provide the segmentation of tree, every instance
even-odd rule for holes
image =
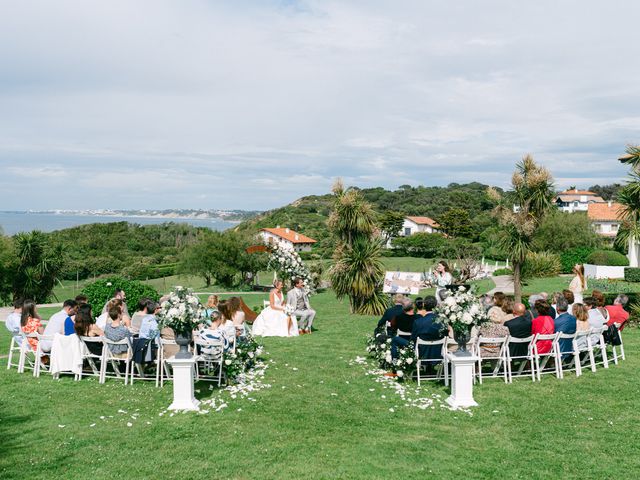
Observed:
[[[33,300],[39,303],[44,303],[51,297],[56,282],[63,267],[63,253],[61,245],[52,245],[47,241],[47,237],[41,231],[35,231],[28,233],[21,233],[15,236],[15,251],[17,258],[17,264],[13,284],[14,296]]]
[[[638,259],[638,241],[640,238],[640,145],[637,146],[629,145],[626,150],[626,154],[619,159],[623,163],[631,166],[631,171],[627,182],[618,193],[618,200],[622,205],[622,227],[619,231],[616,237],[616,247],[621,248],[625,245],[629,244],[629,256],[632,267]]]
[[[605,201],[614,200],[617,196],[623,185],[616,183],[605,185],[596,185],[589,187],[589,191],[591,191],[602,197]]]
[[[591,247],[596,248],[602,243],[600,238],[593,228],[590,220],[584,212],[569,213],[552,210],[541,222],[533,238],[533,249],[537,252],[547,251],[560,254],[567,250],[582,247]]]
[[[402,213],[390,210],[386,210],[380,216],[379,214],[378,222],[385,244],[392,238],[398,235],[402,228],[405,216]]]
[[[387,305],[383,290],[384,269],[380,259],[382,244],[375,232],[377,226],[373,209],[369,203],[365,201],[361,191],[352,188],[346,189],[339,180],[333,187],[334,199],[333,210],[330,215],[328,225],[337,245],[330,270],[331,283],[339,299],[348,297],[352,313],[368,315],[377,315],[383,313]]]
[[[552,208],[552,200],[555,195],[552,176],[544,167],[537,165],[531,155],[527,155],[516,165],[516,169],[512,177],[512,190],[502,197],[495,190],[489,189],[489,195],[499,201],[498,205],[494,210],[494,214],[503,228],[504,235],[501,240],[501,246],[507,254],[512,263],[514,284],[514,292],[517,303],[521,301],[522,280],[521,276],[522,268],[528,254],[532,249],[534,236],[543,218]]]
[[[455,238],[470,238],[474,236],[474,229],[471,222],[469,213],[466,209],[460,208],[450,208],[442,215],[437,219],[442,231],[448,235]]]
[[[421,232],[409,236],[396,238],[391,241],[394,248],[399,250],[406,256],[414,256],[426,258],[434,258],[442,256],[442,252],[448,242],[442,234]]]
[[[13,242],[10,238],[0,234],[0,305],[5,305],[11,302],[13,294],[13,286],[14,276],[17,266],[17,259],[14,248]]]

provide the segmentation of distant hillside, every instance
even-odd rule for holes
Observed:
[[[365,197],[379,213],[388,210],[398,211],[406,215],[430,216],[436,220],[451,208],[462,208],[468,211],[472,219],[479,221],[485,218],[494,205],[486,195],[487,185],[474,182],[467,184],[450,184],[446,187],[412,187],[408,185],[400,186],[396,191],[390,191],[380,187],[361,190]],[[326,223],[331,207],[332,195],[328,195],[303,197],[289,205],[265,212],[243,222],[236,227],[240,231],[256,231],[262,228],[281,226],[293,229],[318,240],[317,250],[322,251],[330,248],[329,239]]]

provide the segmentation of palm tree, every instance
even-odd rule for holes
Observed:
[[[38,302],[44,302],[52,295],[54,287],[63,266],[63,253],[61,245],[51,245],[45,235],[39,231],[35,231],[28,233],[21,233],[15,236],[15,248],[18,259],[18,264],[16,269],[13,288],[15,296],[32,299]]]
[[[333,188],[334,198],[333,210],[329,216],[328,224],[336,243],[330,274],[332,286],[338,298],[348,297],[352,313],[367,315],[381,314],[386,308],[386,299],[382,291],[382,284],[384,276],[384,268],[380,260],[382,241],[378,236],[375,213],[369,203],[365,201],[360,191],[352,188],[345,189],[341,181],[337,181]]]
[[[619,158],[620,162],[631,166],[631,170],[628,181],[618,193],[617,199],[622,206],[622,226],[616,238],[616,245],[622,247],[629,245],[629,250],[630,258],[634,258],[635,251],[637,247],[638,239],[640,239],[640,146],[635,146],[629,145],[626,149],[626,154]]]
[[[502,198],[496,190],[490,188],[489,195],[499,202],[493,213],[503,228],[503,235],[501,241],[501,246],[507,254],[512,263],[515,300],[520,303],[522,295],[522,267],[532,247],[533,236],[542,219],[553,206],[552,200],[555,194],[552,176],[547,169],[536,164],[531,155],[526,155],[516,166],[512,179],[512,190]]]

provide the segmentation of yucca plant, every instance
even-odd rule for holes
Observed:
[[[532,250],[533,236],[542,219],[552,207],[552,201],[555,195],[552,175],[545,167],[537,165],[531,155],[526,155],[516,166],[512,179],[512,190],[503,197],[494,189],[489,189],[489,195],[499,203],[493,212],[503,229],[503,234],[500,247],[507,253],[513,267],[514,295],[517,302],[521,302],[522,278],[522,268],[528,254]]]
[[[617,199],[622,206],[622,225],[616,239],[616,245],[623,248],[628,244],[630,249],[634,248],[640,238],[640,146],[635,146],[629,145],[626,150],[626,154],[618,160],[623,163],[631,166],[632,169],[627,182],[622,189],[618,192]]]
[[[348,297],[352,313],[367,315],[377,315],[383,313],[386,306],[386,299],[382,291],[382,284],[384,276],[384,269],[380,259],[382,243],[376,232],[375,214],[370,204],[365,201],[360,191],[353,189],[346,189],[339,180],[334,186],[333,191],[335,197],[332,211],[328,221],[328,225],[335,240],[336,246],[330,271],[330,280],[338,298]]]

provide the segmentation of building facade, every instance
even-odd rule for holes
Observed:
[[[409,216],[405,217],[400,236],[409,236],[418,233],[439,233],[441,232],[439,224],[434,220],[429,217],[419,216]]]
[[[588,211],[589,205],[596,203],[602,203],[605,201],[599,196],[596,193],[584,190],[573,189],[560,192],[554,201],[560,211],[571,213],[579,211]]]
[[[622,222],[622,204],[610,202],[593,203],[589,204],[587,214],[595,231],[600,235],[611,240],[615,239]]]
[[[270,245],[276,244],[283,248],[290,250],[294,250],[298,252],[304,252],[311,251],[312,246],[316,241],[316,240],[294,231],[288,228],[262,228],[259,233],[265,244]]]

